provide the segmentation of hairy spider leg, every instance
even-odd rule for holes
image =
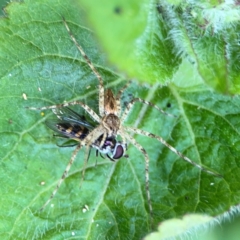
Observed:
[[[103,116],[104,114],[104,86],[103,81],[101,76],[94,66],[91,62],[87,55],[86,54],[83,49],[78,43],[76,39],[72,33],[67,23],[63,17],[63,21],[66,29],[72,40],[75,44],[77,48],[81,54],[82,56],[86,61],[88,65],[91,69],[97,78],[99,82],[99,112],[100,116]]]
[[[68,174],[69,171],[74,161],[79,150],[80,150],[82,146],[83,145],[79,144],[74,151],[68,164],[67,165],[67,166],[63,174],[62,175],[61,179],[58,181],[57,185],[49,198],[45,203],[40,209],[40,211],[44,210],[44,209],[50,202],[54,197],[56,194],[62,183]]]
[[[177,117],[176,116],[168,113],[164,111],[160,108],[154,104],[153,104],[150,102],[144,100],[140,98],[136,98],[132,99],[127,105],[126,108],[121,117],[121,122],[124,122],[126,119],[133,106],[136,102],[140,102],[147,105],[152,107],[156,109],[160,112],[167,116],[173,117]]]
[[[95,121],[100,122],[100,117],[95,113],[93,109],[90,108],[90,107],[83,103],[79,101],[72,101],[74,102],[69,102],[67,103],[54,105],[50,106],[40,107],[39,108],[33,107],[26,107],[27,109],[34,110],[43,110],[54,109],[58,108],[67,107],[73,105],[80,105],[85,111],[89,113],[89,114]]]
[[[156,135],[145,131],[140,129],[128,127],[124,127],[125,130],[129,132],[132,132],[137,134],[146,136],[151,138],[156,139],[164,145],[181,158],[191,164],[195,166],[201,170],[207,172],[207,173],[218,177],[223,177],[218,173],[216,173],[210,170],[193,161],[176,149],[168,143],[162,138]]]

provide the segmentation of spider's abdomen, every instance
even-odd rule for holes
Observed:
[[[117,103],[112,91],[109,89],[107,89],[104,94],[104,108],[105,114],[115,114],[116,116],[118,108],[117,107]]]

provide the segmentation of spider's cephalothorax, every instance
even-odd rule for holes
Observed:
[[[76,133],[71,128],[74,127],[74,123],[76,123],[76,119],[63,117],[61,121],[64,121],[65,126],[58,123],[58,125],[49,125],[54,130],[60,132],[60,133],[77,141],[78,145],[73,153],[71,158],[63,174],[51,196],[41,209],[43,209],[50,201],[54,196],[67,174],[79,150],[84,146],[86,147],[85,159],[84,163],[86,164],[89,154],[89,148],[93,147],[97,149],[97,151],[108,156],[113,161],[119,159],[125,155],[125,151],[127,147],[126,141],[132,143],[143,155],[145,159],[145,180],[146,192],[150,215],[151,223],[153,219],[153,213],[149,188],[149,158],[146,151],[131,135],[130,133],[137,134],[156,139],[167,147],[173,152],[186,161],[203,170],[211,174],[218,175],[196,163],[187,157],[170,145],[161,137],[145,131],[136,128],[124,126],[123,124],[133,106],[137,102],[141,102],[156,109],[165,115],[174,116],[167,113],[152,103],[139,98],[132,99],[126,106],[123,112],[121,108],[121,95],[129,83],[127,84],[114,96],[112,91],[110,89],[104,90],[103,81],[101,76],[85,53],[82,47],[80,46],[71,32],[67,23],[64,19],[63,21],[66,29],[77,48],[97,78],[99,83],[99,94],[98,98],[99,114],[98,114],[83,102],[77,101],[39,108],[32,107],[28,109],[39,110],[52,109],[56,112],[62,112],[60,110],[72,105],[79,105],[92,117],[94,121],[99,124],[95,127],[89,126],[89,123],[83,121],[80,126],[88,129],[87,133],[82,136],[83,132]],[[67,131],[66,127],[70,120],[71,126]],[[116,140],[118,135],[122,138],[121,142]],[[72,135],[77,134],[77,137]],[[77,121],[77,122],[79,126],[79,121]]]

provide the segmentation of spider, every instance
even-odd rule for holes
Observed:
[[[216,176],[217,174],[207,169],[196,163],[170,145],[161,137],[149,132],[136,128],[125,126],[123,124],[135,103],[138,102],[151,106],[167,116],[175,117],[175,116],[167,113],[152,103],[139,98],[133,98],[126,106],[125,110],[121,110],[121,97],[124,91],[129,86],[130,82],[120,89],[116,95],[114,95],[111,89],[104,89],[103,79],[88,57],[81,46],[77,41],[71,31],[65,19],[63,19],[64,25],[71,39],[82,56],[98,80],[98,89],[99,93],[98,97],[99,113],[98,114],[86,104],[80,101],[76,101],[55,105],[38,108],[32,107],[28,108],[32,110],[43,110],[52,109],[60,120],[53,122],[46,122],[49,127],[65,136],[76,140],[78,144],[71,157],[62,176],[50,197],[43,206],[41,210],[45,208],[57,192],[61,184],[66,177],[74,161],[79,150],[85,145],[84,167],[86,165],[89,155],[89,149],[92,147],[96,148],[98,152],[108,155],[110,159],[114,161],[124,156],[127,149],[127,141],[134,145],[143,155],[145,160],[145,187],[151,222],[153,219],[153,212],[149,187],[149,157],[146,151],[130,134],[130,133],[142,135],[151,138],[155,139],[160,142],[181,158],[200,169]],[[94,128],[91,126],[76,113],[67,107],[72,106],[73,105],[79,105],[99,124]],[[77,129],[73,130],[74,124],[78,126],[80,134],[77,137]],[[117,141],[117,135],[121,137],[122,141]],[[81,135],[83,130],[87,131],[85,135]],[[82,179],[84,176],[84,169],[82,173]],[[69,110],[59,110],[64,108]],[[63,114],[68,115],[68,118]]]

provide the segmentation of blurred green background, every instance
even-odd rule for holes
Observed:
[[[3,6],[7,6],[5,5],[11,1],[1,0],[0,1],[1,15],[1,16],[5,15],[3,14],[3,10],[1,10],[5,7]]]

